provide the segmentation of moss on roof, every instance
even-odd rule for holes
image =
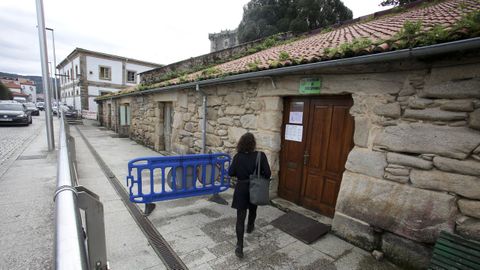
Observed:
[[[243,73],[276,68],[287,66],[318,62],[402,49],[425,46],[480,36],[480,0],[449,0],[440,2],[436,1],[423,4],[416,8],[405,10],[397,9],[396,13],[387,15],[376,19],[368,19],[349,25],[334,29],[328,28],[315,35],[298,37],[289,41],[278,40],[276,36],[272,36],[259,45],[251,49],[244,55],[237,55],[223,63],[213,66],[196,68],[190,72],[177,73],[173,72],[165,74],[152,83],[143,84],[98,98],[102,99],[129,93],[216,78],[220,78]]]

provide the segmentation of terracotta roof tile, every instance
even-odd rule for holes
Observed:
[[[374,43],[394,38],[399,32],[407,21],[421,21],[424,29],[428,30],[438,24],[446,28],[450,28],[468,12],[480,10],[480,1],[474,0],[447,0],[439,3],[427,3],[398,13],[388,14],[375,18],[371,14],[371,20],[365,20],[342,26],[325,33],[321,32],[293,42],[274,47],[234,60],[215,66],[214,69],[219,71],[217,75],[227,75],[243,73],[261,69],[274,68],[280,66],[291,65],[298,61],[304,63],[331,59],[325,53],[325,49],[338,47],[342,44],[363,38],[367,38]],[[378,44],[364,49],[366,53],[387,51],[393,48],[387,43]],[[205,79],[205,71],[199,71],[186,76],[187,81],[194,81],[200,78]],[[176,84],[181,82],[178,78],[161,83],[160,86],[172,83]],[[289,59],[283,61],[279,58],[281,53],[287,53]]]
[[[21,86],[18,84],[11,82],[5,82],[4,84],[7,88],[14,89],[21,89]]]

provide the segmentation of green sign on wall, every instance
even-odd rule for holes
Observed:
[[[299,92],[302,94],[319,94],[321,91],[321,86],[322,86],[320,78],[304,78],[306,79],[301,79],[300,82]]]

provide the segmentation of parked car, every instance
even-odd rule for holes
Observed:
[[[41,111],[43,111],[45,109],[44,104],[44,102],[37,102],[36,107]]]
[[[35,116],[39,116],[40,114],[39,115],[39,110],[34,103],[28,102],[30,103],[25,103],[25,105],[27,109],[27,110],[31,112],[31,115]]]
[[[15,96],[14,98],[13,96],[13,100],[18,102],[21,103],[26,103],[27,101],[28,100],[24,97]]]
[[[78,113],[73,107],[74,106],[63,105],[62,104],[60,108],[63,112],[65,117],[68,118],[78,118],[79,114]]]
[[[51,110],[52,110],[53,115],[57,115],[58,111],[58,107],[57,104],[52,104]]]
[[[27,126],[32,123],[32,117],[30,111],[28,111],[25,105],[14,101],[0,101],[0,123],[9,124],[21,124]]]

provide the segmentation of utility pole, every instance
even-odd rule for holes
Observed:
[[[47,139],[48,147],[48,151],[53,151],[55,148],[54,138],[53,123],[52,113],[51,109],[50,86],[50,79],[48,75],[48,59],[46,37],[44,18],[43,1],[41,0],[36,0],[36,4],[37,18],[39,39],[40,51],[41,62],[43,82],[44,93],[46,102],[45,101],[46,106],[45,110]]]
[[[54,29],[50,28],[47,28],[45,29],[52,32],[52,36],[53,54],[53,62],[54,66],[53,68],[54,88],[55,92],[54,93],[54,98],[56,101],[58,107],[59,101],[59,95],[57,87],[57,77],[56,58],[55,46],[54,33]]]

